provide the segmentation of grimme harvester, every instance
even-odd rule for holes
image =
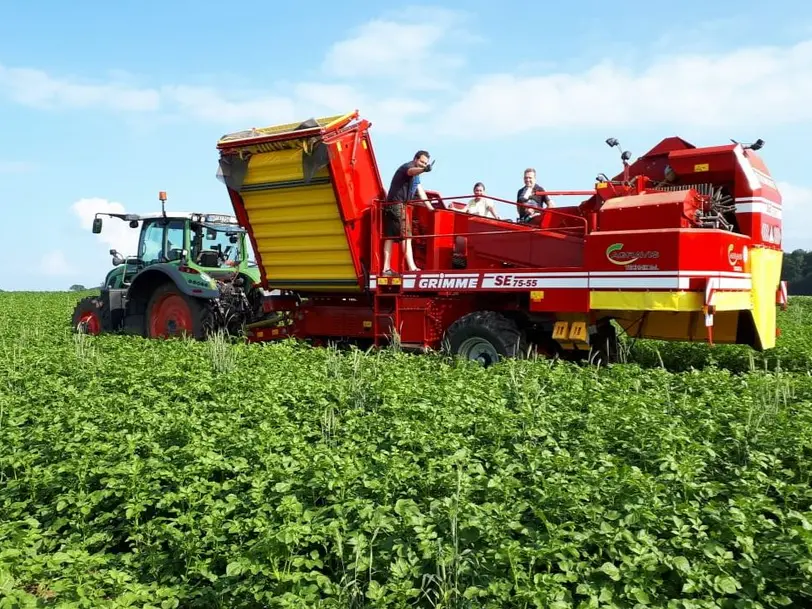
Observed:
[[[190,328],[199,336],[196,311],[221,308],[222,293],[245,304],[230,307],[251,342],[293,337],[318,342],[336,341],[366,345],[390,343],[396,335],[402,347],[440,349],[488,364],[502,357],[522,356],[532,350],[576,358],[591,353],[608,362],[616,356],[617,342],[613,321],[632,337],[745,344],[759,351],[775,346],[777,304],[786,306],[786,286],[781,280],[781,195],[757,151],[763,142],[698,148],[677,137],[668,137],[631,164],[629,152],[622,152],[623,172],[611,179],[601,173],[592,191],[546,191],[546,195],[581,197],[581,203],[544,209],[527,224],[464,213],[457,198],[429,192],[432,210],[423,204],[408,206],[415,260],[421,271],[382,275],[383,216],[386,194],[370,139],[370,123],[356,113],[240,132],[220,138],[220,179],[225,183],[239,225],[246,230],[256,256],[258,278],[246,272],[218,277],[201,268],[206,293],[175,289],[172,306],[152,314],[150,290],[172,291],[173,277],[155,275],[136,306],[125,296],[124,309],[143,316],[131,325],[152,336]],[[392,268],[400,268],[400,248],[394,248]],[[190,265],[186,248],[180,265]],[[488,197],[518,207],[519,203]],[[102,309],[111,298],[102,295]]]

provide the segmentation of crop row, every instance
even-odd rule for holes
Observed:
[[[71,302],[66,296],[3,295],[0,306],[0,486],[0,607],[355,607],[754,607],[805,606],[812,600],[812,378],[800,372],[731,371],[718,368],[677,372],[634,364],[597,369],[556,362],[509,362],[486,371],[472,364],[390,352],[368,355],[287,344],[253,346],[111,337],[73,337],[64,329]]]

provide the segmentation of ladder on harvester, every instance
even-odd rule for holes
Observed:
[[[398,276],[378,276],[376,282],[376,288],[373,300],[373,325],[374,343],[376,347],[380,346],[382,340],[394,341],[394,332],[400,332],[401,328],[400,305],[402,278]]]

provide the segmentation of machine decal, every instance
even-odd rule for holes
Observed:
[[[741,252],[736,252],[733,244],[729,244],[727,254],[729,264],[737,270],[743,270],[740,263],[746,263],[748,259],[748,249],[746,245],[743,247]]]
[[[206,214],[204,217],[206,222],[212,223],[237,224],[237,219],[233,216],[222,214]]]
[[[462,274],[456,275],[432,274],[430,275],[421,275],[416,282],[416,286],[420,289],[435,289],[446,290],[475,289],[479,287],[480,278],[478,274]],[[415,286],[415,280],[407,277],[404,280],[404,287]]]
[[[654,250],[628,251],[623,250],[624,243],[614,243],[607,248],[606,253],[607,259],[614,264],[621,266],[629,265],[643,259],[658,259],[660,255],[659,251]],[[649,270],[657,270],[655,267]]]
[[[775,201],[764,197],[741,197],[735,199],[736,213],[760,213],[775,219],[782,220],[782,205]]]
[[[762,222],[761,231],[762,240],[770,244],[780,245],[782,236],[780,227],[774,225],[766,222]]]
[[[714,278],[715,284],[724,290],[750,290],[752,285],[751,274],[742,272],[705,270],[707,271],[621,271],[522,273],[432,273],[406,274],[402,276],[402,288],[409,291],[430,291],[439,290],[462,291],[493,290],[531,291],[542,289],[618,289],[641,290],[690,290],[692,281]],[[730,259],[746,260],[748,254],[730,252]],[[369,289],[378,289],[378,278],[372,275],[369,281]]]
[[[588,280],[586,272],[582,274],[552,273],[486,273],[483,278],[482,287],[492,289],[507,289],[524,288],[528,289],[543,288],[588,288]]]

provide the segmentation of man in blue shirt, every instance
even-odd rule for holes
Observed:
[[[384,225],[384,236],[388,238],[384,243],[384,257],[382,275],[395,275],[394,271],[390,268],[392,246],[394,238],[405,236],[403,243],[408,270],[414,272],[420,270],[414,262],[411,244],[411,228],[406,221],[405,202],[413,199],[415,194],[424,201],[427,208],[433,211],[434,207],[430,203],[420,181],[421,174],[432,170],[433,162],[429,164],[430,155],[426,150],[420,150],[414,156],[413,160],[402,165],[397,169],[392,179],[383,211]]]

